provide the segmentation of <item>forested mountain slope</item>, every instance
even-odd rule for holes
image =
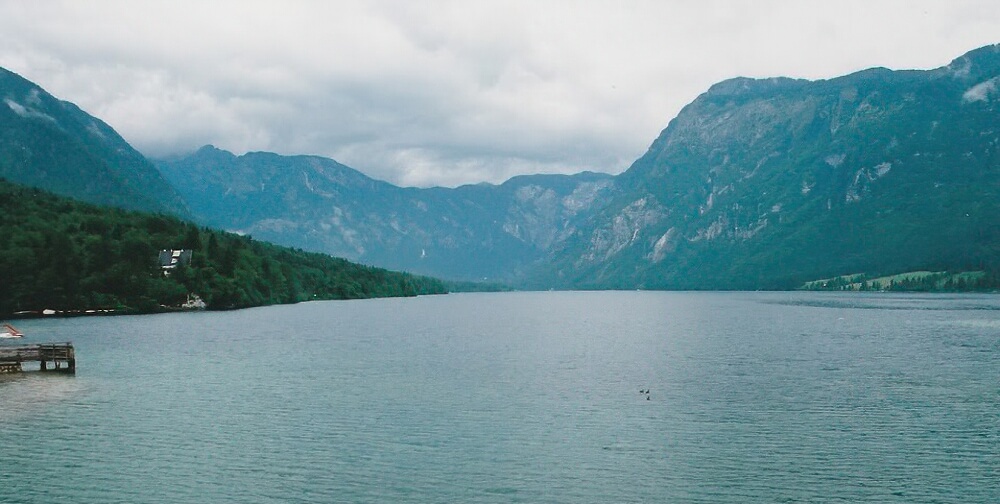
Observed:
[[[211,230],[168,216],[129,211],[88,204],[0,180],[0,291],[0,318],[23,312],[99,309],[120,312],[150,312],[176,308],[197,296],[215,310],[320,299],[341,299],[445,293],[445,286],[438,280],[354,264],[328,255],[289,249],[234,234]],[[157,259],[161,249],[185,249],[193,251],[190,263],[178,265],[167,273]]]
[[[183,216],[188,215],[181,198],[153,165],[104,122],[84,112],[74,104],[56,99],[38,86],[0,67],[0,176],[12,182],[40,188],[84,201],[130,209],[170,213]]]

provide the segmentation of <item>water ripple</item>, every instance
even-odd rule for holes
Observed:
[[[327,502],[684,502],[701,503],[806,502],[993,503],[1000,490],[1000,350],[993,296],[892,297],[807,294],[509,293],[350,302],[315,303],[223,313],[25,321],[23,329],[61,340],[75,335],[81,365],[77,377],[34,374],[0,377],[0,502]],[[280,339],[261,327],[283,327]]]

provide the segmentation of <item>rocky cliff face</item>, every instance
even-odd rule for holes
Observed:
[[[611,176],[586,173],[573,176],[532,176],[515,178],[499,186],[484,184],[454,188],[403,188],[372,179],[332,160],[313,156],[283,156],[267,153],[252,153],[239,156],[207,146],[189,157],[158,162],[162,172],[181,192],[194,213],[206,224],[244,233],[273,242],[323,252],[379,266],[456,279],[512,279],[538,261],[575,231],[577,226],[615,187]]]
[[[660,135],[642,158],[617,180],[621,190],[617,198],[552,253],[554,268],[539,271],[545,281],[577,286],[675,288],[781,288],[824,275],[923,268],[974,268],[996,260],[998,238],[996,213],[1000,191],[1000,46],[990,46],[967,54],[946,67],[930,71],[895,71],[873,69],[826,81],[732,79],[716,85],[685,108]]]
[[[44,189],[88,202],[138,210],[173,213],[182,216],[188,215],[181,199],[150,162],[134,149],[109,126],[70,103],[58,100],[36,85],[11,72],[0,68],[0,176],[12,182]]]

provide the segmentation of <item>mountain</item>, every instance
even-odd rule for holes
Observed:
[[[533,288],[794,289],[810,281],[859,274],[886,276],[912,271],[1000,271],[1000,46],[987,46],[958,58],[946,67],[925,71],[893,71],[879,67],[824,81],[736,78],[716,84],[683,109],[636,162],[622,175],[523,176],[498,185],[482,184],[453,188],[401,188],[371,178],[327,158],[257,153],[238,156],[208,146],[187,157],[157,163],[202,222],[292,246],[321,251],[380,266],[455,279],[507,279]]]
[[[551,249],[572,233],[599,201],[615,189],[610,175],[586,173],[571,176],[547,175],[516,177],[501,185],[481,184],[453,188],[403,188],[372,179],[355,170],[326,158],[311,156],[288,156],[259,152],[237,156],[209,145],[188,156],[156,162],[160,170],[182,195],[195,216],[204,224],[247,234],[276,243],[318,251],[384,267],[460,280],[509,279],[546,257]]]
[[[791,289],[809,280],[854,273],[888,274],[917,270],[1000,270],[1000,44],[972,51],[944,67],[927,71],[891,71],[880,67],[826,81],[738,78],[718,83],[685,107],[652,144],[648,151],[617,179],[618,195],[551,253],[552,262],[536,271],[537,284],[594,288],[719,289]]]
[[[184,216],[188,215],[181,198],[163,178],[155,167],[105,123],[87,114],[71,103],[58,100],[38,86],[14,73],[0,67],[0,177],[16,183],[37,187],[92,203],[131,209],[170,213]]]

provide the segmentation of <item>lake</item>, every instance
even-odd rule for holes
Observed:
[[[803,502],[995,503],[1000,495],[1000,296],[780,293],[542,292],[447,295],[400,299],[308,303],[224,312],[17,321],[27,343],[72,340],[78,348],[76,376],[34,373],[0,376],[0,502],[148,503],[267,502],[450,503],[616,503],[637,502],[746,503]]]

